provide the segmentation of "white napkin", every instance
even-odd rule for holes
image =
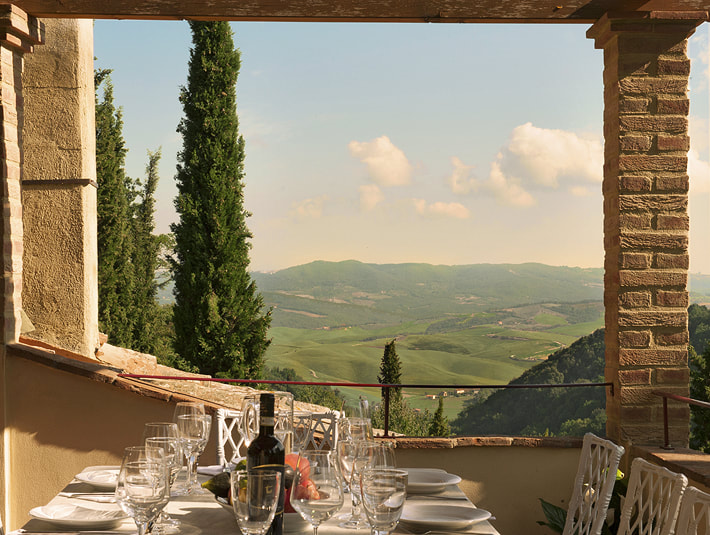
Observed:
[[[225,467],[221,465],[199,466],[198,464],[197,473],[199,474],[213,476],[225,471]]]

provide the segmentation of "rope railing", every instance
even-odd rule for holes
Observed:
[[[187,376],[174,376],[139,374],[131,374],[121,373],[118,377],[137,379],[170,380],[248,384],[294,385],[311,386],[346,387],[369,388],[379,388],[384,389],[384,436],[389,437],[389,413],[390,389],[394,388],[423,389],[435,389],[439,390],[456,389],[530,389],[592,387],[610,387],[611,395],[614,395],[613,382],[566,383],[544,384],[471,385],[451,384],[391,384],[369,383],[337,382],[324,382],[251,379],[240,379],[205,377]]]

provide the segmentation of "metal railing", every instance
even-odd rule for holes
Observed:
[[[613,382],[568,383],[546,384],[523,384],[489,385],[434,384],[391,384],[369,383],[296,381],[216,378],[210,377],[176,376],[151,375],[143,374],[129,374],[121,373],[118,377],[138,379],[170,380],[248,384],[294,385],[311,386],[375,388],[384,389],[384,436],[389,437],[390,389],[395,388],[451,390],[499,389],[535,389],[593,387],[610,387],[611,395],[614,395]]]
[[[653,391],[652,393],[663,398],[663,409],[664,431],[664,444],[661,448],[670,450],[674,449],[671,445],[669,439],[668,412],[668,404],[667,400],[671,399],[685,403],[689,405],[693,405],[708,409],[710,409],[710,403],[666,392],[658,391]]]

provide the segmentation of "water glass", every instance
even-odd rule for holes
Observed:
[[[231,473],[232,505],[239,528],[244,535],[263,535],[270,527],[273,521],[278,504],[280,492],[281,472],[273,470],[261,470],[249,472],[242,470]]]
[[[313,525],[313,535],[317,535],[318,526],[324,521],[328,519],[343,506],[343,496],[337,457],[336,452],[332,450],[303,450],[299,455],[296,474],[291,488],[290,501],[293,508],[306,520]]]
[[[402,510],[406,497],[406,488],[408,475],[406,471],[388,468],[368,468],[361,473],[360,482],[363,507],[366,513],[371,529],[372,535],[388,535],[396,526],[401,516]]]
[[[364,441],[354,441],[355,453],[352,464],[350,482],[350,491],[352,507],[351,516],[339,524],[342,528],[351,529],[361,529],[369,525],[361,510],[361,499],[360,478],[364,470],[370,468],[395,468],[395,460],[393,444],[389,442],[366,440]]]
[[[115,491],[116,502],[122,510],[134,519],[138,530],[138,535],[145,535],[149,523],[154,521],[168,502],[170,494],[169,486],[169,470],[163,449],[149,446],[136,446],[125,449]]]

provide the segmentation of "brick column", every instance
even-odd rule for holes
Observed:
[[[1,220],[2,228],[3,260],[3,343],[15,341],[19,338],[21,323],[21,313],[23,234],[21,192],[20,184],[22,159],[21,142],[21,129],[23,117],[23,103],[21,78],[24,53],[32,51],[34,45],[40,43],[40,24],[34,17],[30,17],[17,7],[7,4],[0,4],[0,178],[3,184],[2,194],[3,216]]]
[[[687,168],[689,99],[687,93],[690,62],[687,56],[687,39],[707,16],[707,12],[647,12],[612,16],[607,14],[589,29],[587,36],[595,40],[595,47],[604,49],[604,119],[605,155],[603,186],[604,206],[606,364],[605,379],[614,382],[614,394],[607,393],[607,435],[618,441],[660,446],[663,440],[662,399],[652,394],[652,390],[661,390],[687,396],[689,379],[687,360],[688,254],[688,183]],[[671,443],[677,446],[688,446],[689,407],[671,403],[669,418]]]

